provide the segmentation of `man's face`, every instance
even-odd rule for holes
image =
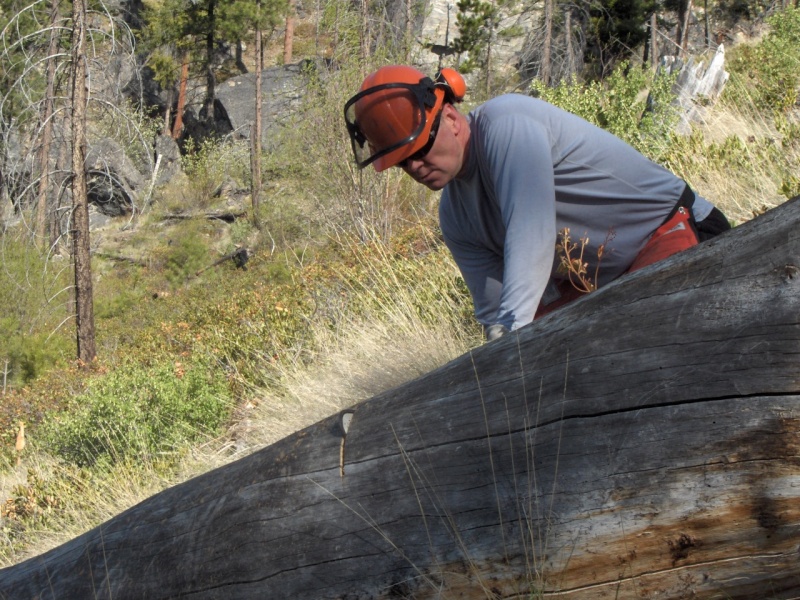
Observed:
[[[435,191],[442,189],[453,179],[457,176],[463,165],[464,147],[459,138],[462,125],[458,119],[459,113],[447,103],[443,108],[440,125],[432,146],[425,156],[417,159],[408,159],[399,165],[405,172],[418,182]]]

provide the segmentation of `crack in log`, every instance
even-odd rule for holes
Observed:
[[[744,399],[771,398],[793,398],[795,393],[765,393],[745,394],[733,396],[727,395],[719,397],[695,398],[654,404],[640,405],[619,409],[613,409],[588,413],[576,413],[543,421],[534,425],[522,426],[499,432],[488,433],[441,442],[430,442],[418,448],[403,448],[403,452],[416,453],[453,444],[466,444],[501,438],[506,436],[529,432],[535,429],[543,429],[552,425],[616,415],[622,415],[666,408],[696,405]],[[396,453],[377,454],[361,459],[351,459],[350,465],[363,465],[375,460],[387,459],[396,456]],[[321,472],[329,472],[329,468]]]
[[[622,577],[616,580],[609,580],[583,586],[577,586],[565,589],[549,591],[543,590],[539,592],[542,597],[557,597],[582,592],[621,585],[623,583],[634,583],[643,578],[671,573],[677,573],[689,570],[726,564],[746,560],[753,560],[781,558],[792,560],[797,553],[765,553],[754,555],[747,555],[717,559],[676,566],[671,568],[642,571],[632,576]]]

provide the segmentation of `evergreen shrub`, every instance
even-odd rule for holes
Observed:
[[[641,69],[622,62],[604,82],[595,81],[588,83],[564,81],[552,89],[536,79],[531,85],[533,93],[552,104],[579,116],[619,137],[650,158],[657,159],[670,144],[672,130],[678,118],[672,91],[674,76]]]
[[[43,444],[54,456],[78,467],[109,466],[131,460],[169,464],[183,446],[215,434],[228,418],[233,405],[226,379],[206,361],[163,362],[148,367],[137,365],[122,367],[93,381],[85,392],[75,397],[66,410],[54,414],[43,422],[40,432]]]
[[[784,10],[775,14],[768,19],[770,30],[761,42],[755,45],[741,44],[734,47],[730,54],[727,67],[731,75],[722,97],[740,110],[746,110],[753,106],[759,110],[786,113],[797,105],[800,86],[800,8],[789,6]]]
[[[4,385],[8,388],[21,383],[27,383],[49,368],[61,361],[64,355],[70,353],[71,340],[63,324],[70,314],[68,305],[71,274],[62,262],[51,261],[27,240],[8,232],[2,236],[0,247],[0,304],[3,308],[0,318],[0,386]]]
[[[169,283],[174,287],[179,287],[184,284],[200,269],[207,265],[210,261],[208,242],[204,240],[204,230],[207,224],[202,221],[189,221],[176,229],[165,251],[164,275]]]

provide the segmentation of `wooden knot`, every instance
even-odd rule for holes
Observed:
[[[800,269],[796,265],[790,264],[786,264],[783,269],[783,279],[784,283],[790,283],[797,279],[800,274]]]

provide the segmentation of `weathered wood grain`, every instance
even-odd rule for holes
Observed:
[[[420,379],[357,405],[346,437],[344,475],[340,473],[341,427],[336,415],[242,460],[165,491],[58,549],[0,572],[1,598],[445,598],[544,597],[576,599],[705,598],[757,599],[798,597],[800,588],[800,201],[792,201],[706,244],[623,279],[495,343],[487,344]]]

